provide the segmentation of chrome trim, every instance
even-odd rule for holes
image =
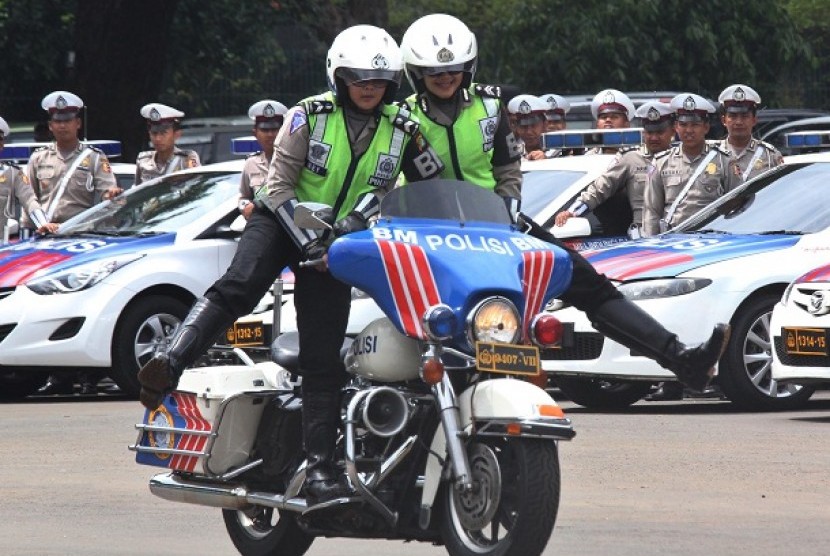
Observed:
[[[546,438],[554,440],[572,440],[576,434],[570,420],[566,418],[553,420],[525,419],[500,419],[476,420],[473,428],[475,432],[474,436],[496,436],[508,438],[524,437],[535,438]],[[521,426],[521,434],[510,434],[506,432],[506,426],[517,423]]]
[[[130,450],[141,453],[148,453],[170,455],[178,455],[198,457],[204,457],[207,452],[203,452],[188,450],[183,450],[171,448],[155,448],[138,445],[133,445],[128,447]]]

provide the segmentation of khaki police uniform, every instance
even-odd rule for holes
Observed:
[[[181,149],[175,146],[173,152],[169,160],[163,162],[157,161],[157,152],[154,150],[143,151],[139,153],[136,162],[136,185],[153,179],[162,176],[181,170],[200,166],[200,159],[197,151]]]
[[[715,152],[682,199],[667,225],[671,228],[721,196],[741,184],[742,180],[737,163],[727,152],[714,145],[707,144],[698,156],[690,159],[682,150],[682,145],[676,146],[655,156],[653,163],[649,169],[647,184],[644,197],[643,226],[645,236],[660,233],[660,223],[675,200],[681,193],[699,165],[707,158],[711,149]]]
[[[28,162],[26,173],[37,198],[47,215],[51,213],[50,222],[61,223],[100,202],[105,191],[118,185],[105,153],[96,147],[80,143],[70,153],[61,153],[54,142],[35,151]],[[67,178],[65,187],[61,188],[62,179],[75,164],[74,172]],[[32,227],[31,222],[27,217],[24,222],[24,227]]]
[[[240,181],[240,197],[249,201],[253,201],[256,192],[264,183],[268,175],[271,161],[268,159],[263,151],[259,151],[248,156],[245,161]]]
[[[642,222],[642,216],[645,190],[647,181],[647,173],[654,155],[644,146],[624,147],[618,152],[606,171],[601,175],[580,194],[579,200],[591,211],[620,191],[625,191],[633,213],[633,224],[639,226]]]
[[[45,215],[26,174],[15,164],[0,162],[0,204],[3,208],[0,218],[0,230],[5,230],[9,218],[15,218],[17,204],[28,214],[34,214],[34,219],[37,227],[46,223]]]
[[[735,159],[740,169],[742,179],[745,181],[754,177],[762,173],[771,168],[778,166],[784,163],[783,155],[773,146],[763,141],[753,138],[744,150],[739,153],[729,144],[727,138],[718,142],[717,146],[722,150],[729,152]]]

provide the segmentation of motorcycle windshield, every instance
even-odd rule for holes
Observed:
[[[510,224],[511,220],[504,201],[490,190],[462,181],[437,179],[413,183],[390,191],[384,198],[381,204],[381,216],[387,218],[403,217],[408,218],[425,218],[466,222],[472,221]]]

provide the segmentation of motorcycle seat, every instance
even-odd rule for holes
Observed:
[[[301,374],[299,371],[299,334],[296,330],[281,334],[271,345],[271,358],[274,362],[290,372],[296,374]],[[346,336],[340,350],[340,359],[343,360],[351,346],[353,340]]]

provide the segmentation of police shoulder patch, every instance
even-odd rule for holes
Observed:
[[[334,112],[335,108],[335,104],[328,100],[315,98],[313,99],[306,100],[301,103],[307,115],[308,114],[321,114]]]
[[[142,151],[138,154],[137,159],[138,160],[143,160],[152,158],[155,151],[149,150],[151,151]]]
[[[618,151],[618,154],[621,155],[629,152],[636,151],[640,149],[640,146],[636,145],[627,145],[629,146],[625,146],[621,147]]]
[[[670,148],[668,149],[655,154],[654,156],[654,160],[660,159],[665,157],[672,153],[674,149]]]
[[[485,96],[495,98],[502,98],[502,91],[501,87],[497,85],[479,84],[475,84],[474,89],[475,94],[479,96]]]

